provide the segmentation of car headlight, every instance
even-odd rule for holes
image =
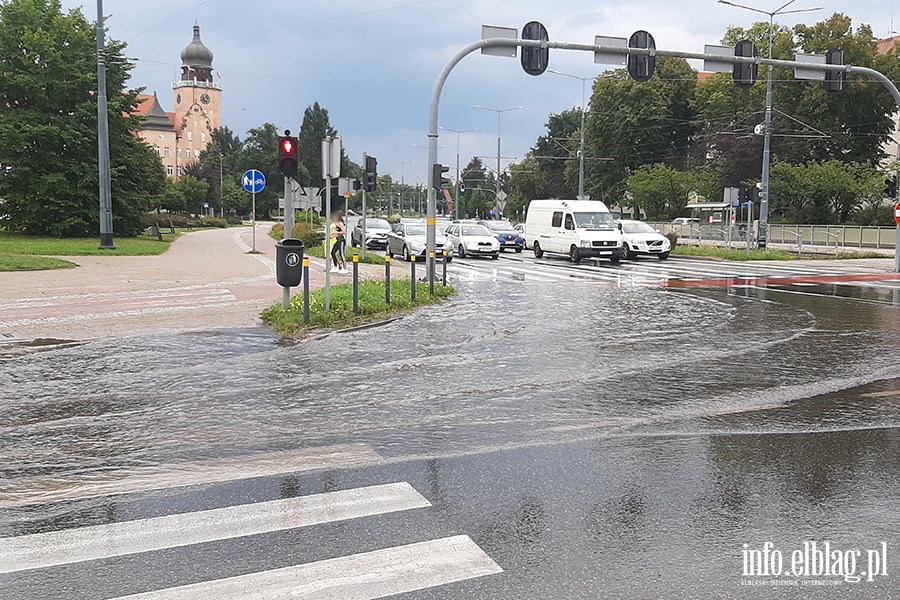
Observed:
[[[592,247],[591,246],[591,241],[589,240],[581,240],[580,242],[580,246],[584,248]]]

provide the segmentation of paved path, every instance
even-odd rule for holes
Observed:
[[[80,265],[77,269],[24,272],[0,272],[0,332],[13,332],[25,338],[88,339],[107,335],[145,330],[257,326],[262,309],[281,299],[282,293],[274,277],[275,241],[268,235],[269,225],[260,223],[256,237],[258,255],[247,254],[252,245],[252,229],[248,227],[190,232],[177,239],[167,252],[158,256],[135,257],[117,256],[63,257]],[[310,282],[312,289],[324,287],[324,261],[312,258]],[[379,267],[360,265],[367,277],[375,277],[381,272]],[[334,276],[332,282],[348,280],[348,276]]]

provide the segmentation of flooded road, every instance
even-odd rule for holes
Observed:
[[[900,563],[889,553],[887,574],[872,581],[801,589],[787,585],[759,590],[763,578],[742,576],[743,553],[771,542],[787,555],[808,540],[829,540],[842,550],[887,547],[892,553],[900,539],[900,312],[891,290],[873,284],[662,288],[461,280],[459,296],[435,310],[424,310],[383,327],[294,341],[281,340],[265,329],[181,331],[109,339],[25,356],[0,355],[0,539],[200,509],[406,480],[433,505],[416,527],[388,527],[401,516],[379,516],[381,525],[358,529],[350,539],[324,524],[302,542],[261,534],[238,549],[217,546],[218,562],[183,548],[141,566],[111,559],[0,574],[0,598],[108,598],[382,548],[389,528],[391,544],[418,541],[431,535],[466,533],[505,573],[405,593],[414,598],[510,597],[711,597],[900,597]],[[50,569],[52,594],[27,593]],[[291,462],[321,448],[330,449],[301,470]],[[185,555],[193,567],[172,567]]]

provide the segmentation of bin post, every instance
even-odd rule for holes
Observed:
[[[310,298],[309,275],[309,258],[304,258],[303,269],[303,285],[304,307],[304,324],[309,324],[310,320]]]
[[[410,266],[411,300],[412,302],[416,302],[416,255],[411,253],[410,257],[411,261]]]
[[[390,255],[385,255],[385,300],[388,307],[391,303],[391,259]]]
[[[354,314],[359,314],[359,300],[358,277],[359,255],[354,253],[353,257],[353,306]]]

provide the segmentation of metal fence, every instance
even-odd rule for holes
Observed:
[[[897,242],[897,227],[887,227],[818,225],[799,225],[769,224],[768,244],[778,244],[835,247],[869,248],[876,249],[894,249]],[[682,239],[716,241],[725,242],[728,238],[728,230],[724,224],[699,224],[647,223],[664,234],[674,232]],[[735,242],[746,242],[747,230],[746,224],[740,224],[733,227],[731,233],[731,240]]]

